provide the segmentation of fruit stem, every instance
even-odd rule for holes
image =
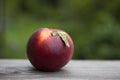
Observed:
[[[52,36],[56,36],[57,34],[57,32],[52,32]]]

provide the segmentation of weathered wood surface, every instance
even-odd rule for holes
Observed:
[[[120,61],[100,61],[96,60],[98,61],[90,60],[91,61],[87,60],[71,60],[65,67],[60,70],[56,72],[43,72],[35,70],[29,62],[28,60],[5,60],[0,59],[0,80],[120,80]]]

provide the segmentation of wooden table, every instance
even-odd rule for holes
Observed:
[[[35,70],[29,62],[28,60],[23,60],[19,59],[21,60],[16,59],[12,60],[6,59],[8,60],[4,59],[0,59],[0,80],[120,80],[120,61],[107,61],[101,60],[103,61],[97,60],[72,60],[64,67],[60,70],[56,72],[43,72]]]

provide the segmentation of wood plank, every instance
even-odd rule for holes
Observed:
[[[35,70],[29,62],[28,60],[5,60],[0,59],[0,80],[120,80],[120,61],[101,61],[97,60],[99,61],[89,60],[72,60],[64,67],[60,70],[56,72],[43,72]]]

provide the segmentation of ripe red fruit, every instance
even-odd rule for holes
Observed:
[[[33,33],[28,42],[27,47],[27,54],[28,58],[33,66],[37,69],[39,70],[46,71],[55,71],[59,69],[68,63],[69,61],[72,57],[74,49],[74,45],[72,40],[70,36],[65,32],[61,30],[55,29],[42,28],[40,29],[39,29]]]

